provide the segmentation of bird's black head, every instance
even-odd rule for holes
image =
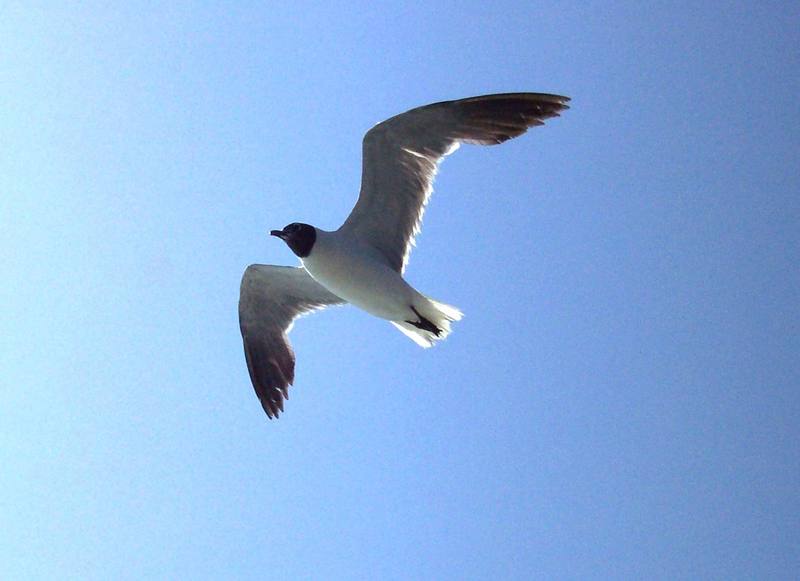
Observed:
[[[303,258],[309,256],[316,240],[316,229],[312,226],[302,223],[293,223],[288,225],[282,230],[272,230],[269,234],[281,238],[298,257]]]

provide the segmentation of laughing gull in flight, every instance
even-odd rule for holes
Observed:
[[[325,231],[303,223],[293,223],[280,230],[271,230],[271,235],[281,238],[301,261],[302,267],[293,267],[253,264],[246,269],[241,283],[239,317],[249,375],[262,406],[270,420],[282,413],[294,376],[295,356],[287,335],[296,317],[328,306],[350,303],[379,318],[386,319],[422,347],[429,347],[450,334],[450,324],[463,316],[458,309],[427,297],[409,285],[402,277],[440,161],[462,143],[492,145],[514,138],[568,108],[569,98],[552,94],[510,93],[474,97],[419,107],[381,122],[366,133],[363,142],[363,161],[360,197],[348,218],[337,231]]]

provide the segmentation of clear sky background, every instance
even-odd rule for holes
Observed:
[[[515,2],[297,3],[2,3],[0,24],[0,579],[796,579],[800,568],[800,10],[796,2],[551,3]],[[388,324],[348,306],[301,319],[291,335],[298,357],[296,381],[283,418],[268,422],[250,386],[237,322],[240,275],[249,263],[296,264],[293,254],[266,232],[297,219],[332,230],[342,222],[358,196],[361,137],[375,122],[427,102],[505,91],[555,92],[572,96],[572,110],[519,139],[494,148],[464,147],[445,161],[406,277],[420,290],[466,312],[446,343],[423,351]]]

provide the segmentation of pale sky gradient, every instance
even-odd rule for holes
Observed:
[[[295,3],[3,3],[0,17],[0,579],[797,579],[800,564],[800,4],[788,2],[736,3],[545,2]],[[507,91],[555,92],[574,98],[565,116],[497,148],[463,147],[445,162],[406,276],[419,289],[466,312],[445,344],[423,351],[388,324],[351,308],[333,309],[299,321],[291,335],[298,357],[296,381],[284,417],[268,422],[249,384],[237,322],[238,281],[249,263],[295,264],[293,254],[267,231],[297,220],[335,229],[356,201],[362,136],[375,122],[432,101]]]

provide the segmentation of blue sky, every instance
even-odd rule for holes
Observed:
[[[297,3],[172,3],[134,8],[112,3],[5,3],[0,10],[0,449],[0,575],[3,579],[610,579],[791,579],[800,567],[800,365],[800,243],[800,9],[790,3],[513,3]],[[572,110],[523,137],[495,148],[464,147],[445,161],[406,277],[424,293],[460,307],[466,315],[446,342],[425,352],[387,324],[349,307],[301,319],[291,334],[298,358],[296,383],[283,418],[267,422],[249,384],[236,317],[240,276],[249,263],[295,264],[288,248],[265,233],[297,219],[330,229],[339,226],[357,197],[362,134],[381,119],[427,102],[505,91],[555,92],[572,96]]]

